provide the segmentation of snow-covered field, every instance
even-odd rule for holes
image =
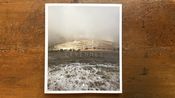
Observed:
[[[119,70],[117,65],[108,63],[106,64],[97,64],[79,63],[68,63],[70,64],[65,64],[53,65],[48,68],[49,73],[48,74],[48,90],[53,91],[68,91],[89,90],[118,90],[119,88]]]

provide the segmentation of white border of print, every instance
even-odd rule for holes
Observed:
[[[44,91],[45,94],[64,94],[75,93],[73,94],[82,93],[104,93],[115,94],[122,93],[122,4],[79,4],[75,3],[71,4],[61,3],[46,3],[45,6],[45,72]],[[108,6],[119,7],[120,9],[120,16],[119,27],[120,25],[119,30],[119,68],[120,70],[119,69],[120,78],[119,76],[120,80],[120,89],[117,91],[49,91],[47,87],[48,71],[48,7],[50,6]]]

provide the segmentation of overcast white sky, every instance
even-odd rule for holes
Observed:
[[[48,9],[48,28],[49,44],[57,43],[61,43],[66,41],[84,39],[90,39],[105,40],[109,41],[118,42],[119,24],[119,7],[109,6],[49,6]]]

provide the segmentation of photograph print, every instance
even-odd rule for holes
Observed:
[[[122,4],[73,4],[51,3],[46,3],[45,6],[45,85],[45,93],[49,94],[54,93],[54,94],[75,93],[114,93],[112,94],[122,93]]]

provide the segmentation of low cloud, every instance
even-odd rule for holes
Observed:
[[[48,28],[49,44],[60,43],[67,41],[83,39],[105,40],[107,41],[118,42],[119,24],[119,9],[118,7],[96,6],[91,7],[87,6],[49,6],[48,11]]]

